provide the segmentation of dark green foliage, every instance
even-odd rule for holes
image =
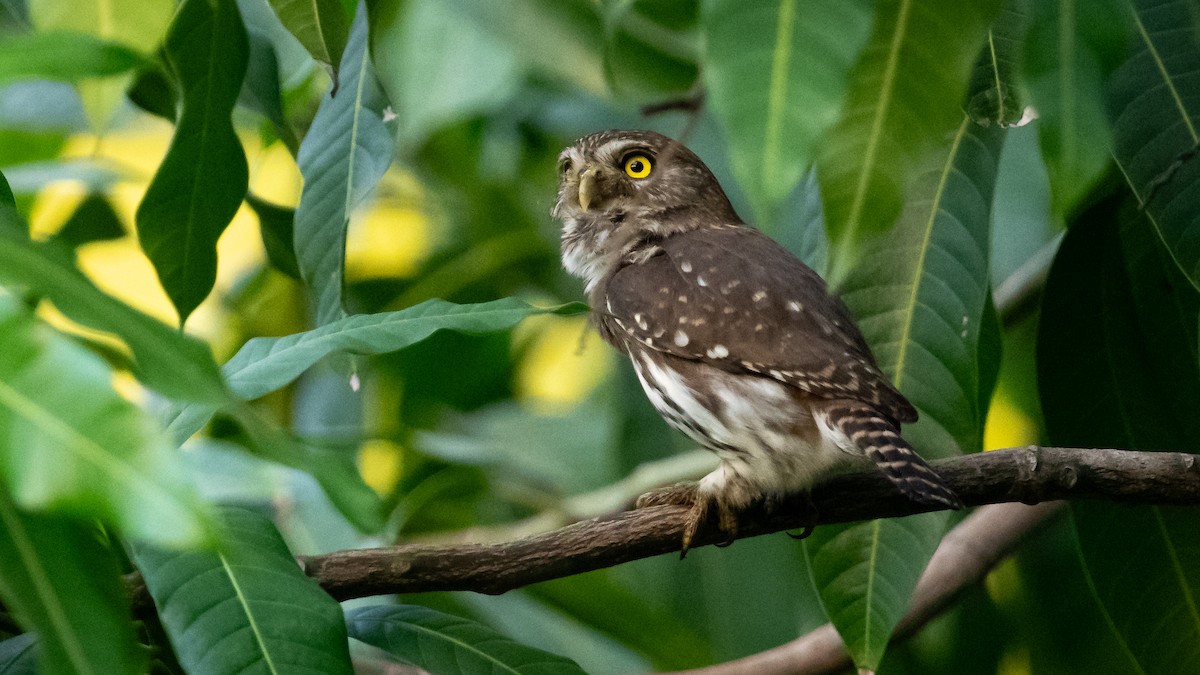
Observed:
[[[921,0],[317,0],[184,0],[168,26],[157,0],[114,0],[95,7],[96,24],[52,32],[57,4],[0,0],[0,669],[0,673],[122,673],[351,672],[351,660],[413,663],[431,672],[610,673],[699,667],[762,652],[832,621],[859,668],[891,673],[1178,673],[1200,671],[1200,518],[1195,509],[1080,503],[908,644],[888,644],[926,562],[955,517],[943,514],[821,528],[803,545],[778,535],[637,562],[492,596],[434,593],[341,608],[299,569],[294,557],[366,546],[506,540],[628,507],[643,488],[702,475],[714,461],[668,430],[647,403],[632,372],[588,329],[580,285],[561,271],[554,205],[556,155],[575,137],[604,128],[649,128],[683,138],[711,167],[741,214],[831,277],[887,373],[921,413],[903,433],[930,459],[1025,443],[1188,451],[1200,396],[1200,240],[1198,190],[1200,15],[1188,0]],[[155,601],[131,606],[124,587],[136,569]]]

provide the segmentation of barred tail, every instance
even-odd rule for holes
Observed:
[[[925,504],[946,506],[955,509],[964,508],[961,500],[899,434],[899,430],[893,422],[871,408],[859,405],[847,406],[838,405],[829,409],[826,418],[829,426],[837,430],[852,443],[854,448],[875,462],[876,466],[890,479],[901,492],[914,501]]]

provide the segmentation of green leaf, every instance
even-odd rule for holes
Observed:
[[[295,279],[300,279],[300,273],[293,245],[295,210],[275,205],[252,194],[247,194],[246,203],[255,213],[258,218],[260,233],[268,259],[272,267]]]
[[[42,673],[73,673],[81,675],[136,674],[145,672],[144,659],[135,642],[126,594],[113,553],[101,541],[98,531],[68,519],[29,514],[19,511],[4,491],[0,490],[0,589],[0,597],[24,627],[37,632],[36,652]],[[33,661],[28,655],[22,659],[20,645],[15,645],[8,662],[0,655],[0,672],[20,672],[15,661]],[[11,640],[0,644],[0,651],[11,644]]]
[[[963,99],[971,69],[999,3],[994,0],[979,2],[891,0],[877,4],[873,34],[854,68],[842,116],[825,141],[818,167],[830,240],[831,279],[836,287],[856,259],[862,243],[890,228],[905,202],[910,178],[922,170],[930,154],[945,146],[945,139],[961,120]]]
[[[235,0],[185,0],[175,17],[163,49],[182,91],[182,107],[174,138],[136,213],[139,242],[156,269],[161,284],[180,315],[180,326],[209,293],[216,279],[216,243],[242,202],[248,185],[248,167],[230,118],[247,68],[248,40]]]
[[[492,674],[496,673],[535,674],[584,673],[581,668],[571,660],[511,641],[487,626],[420,606],[395,605],[366,607],[350,612],[346,618],[350,636],[384,650],[390,654],[433,673]]]
[[[283,107],[282,93],[279,72],[279,65],[274,46],[269,38],[255,31],[249,31],[248,35],[249,39],[249,54],[247,71],[239,97],[239,102],[244,106],[259,113],[269,121],[274,132],[293,154],[297,153],[299,142],[286,117]]]
[[[1200,408],[1200,362],[1197,355],[1197,319],[1200,315],[1200,300],[1123,189],[1098,201],[1073,224],[1060,248],[1047,282],[1038,339],[1038,380],[1050,443],[1149,450],[1186,450],[1192,446],[1195,409]],[[1097,600],[1123,652],[1130,658],[1126,670],[1150,674],[1188,672],[1200,669],[1200,573],[1200,516],[1192,509],[1082,502],[1072,505],[1081,558]]]
[[[58,309],[76,322],[119,336],[132,352],[137,376],[149,386],[168,396],[185,400],[207,402],[215,405],[228,400],[228,394],[209,348],[203,343],[168,327],[102,292],[76,268],[62,249],[51,244],[30,241],[20,217],[10,208],[0,205],[0,283],[25,285],[32,291],[51,300]]]
[[[380,314],[351,316],[313,330],[278,338],[256,338],[246,343],[224,367],[231,389],[240,398],[252,400],[287,385],[315,363],[333,353],[343,353],[367,355],[394,352],[423,340],[439,330],[451,330],[470,333],[485,333],[508,329],[528,316],[545,313],[568,314],[580,312],[583,306],[570,304],[554,308],[536,308],[516,298],[505,299],[471,305],[458,305],[440,300],[430,300],[408,309]],[[185,439],[200,429],[215,411],[215,407],[195,404],[176,409],[169,428],[177,440]]]
[[[719,0],[703,5],[702,21],[706,46],[704,76],[708,100],[729,141],[731,158],[736,177],[750,199],[758,220],[762,221],[797,186],[822,137],[836,121],[845,96],[849,73],[871,30],[871,9],[867,2],[798,2],[794,0]]]
[[[604,66],[610,88],[618,98],[640,100],[653,97],[661,100],[662,96],[685,94],[696,87],[699,74],[699,57],[698,2],[663,2],[659,0],[621,0],[610,4],[605,20]]]
[[[169,552],[137,547],[134,555],[180,662],[188,673],[220,675],[250,672],[326,675],[351,674],[346,629],[340,606],[302,572],[270,519],[243,508],[225,507],[222,512],[224,546],[220,552],[195,551]]]
[[[122,238],[127,234],[123,223],[105,196],[98,193],[89,193],[78,206],[67,221],[52,238],[70,248],[75,248],[91,242],[112,240]]]
[[[336,0],[270,0],[270,4],[282,23],[317,61],[329,68],[331,73],[336,72],[347,44],[348,32],[346,16],[340,2]]]
[[[917,179],[911,199],[891,233],[868,244],[859,263],[848,278],[842,294],[884,370],[921,413],[921,421],[905,430],[904,435],[926,458],[980,451],[985,414],[981,390],[992,385],[981,381],[980,338],[990,293],[988,256],[991,199],[1004,132],[996,126],[981,128],[964,115],[942,166]],[[947,521],[944,513],[893,520],[819,527],[806,542],[813,578],[828,614],[860,668],[876,669],[922,570],[936,548]]]
[[[199,502],[185,480],[180,462],[150,418],[112,390],[112,370],[99,358],[25,313],[11,296],[0,294],[0,411],[0,473],[14,499],[25,508],[67,510],[81,517],[100,517],[130,536],[171,545],[197,544],[207,538],[207,522]]]
[[[1105,115],[1103,94],[1104,82],[1125,52],[1122,31],[1112,29],[1128,22],[1118,0],[1058,0],[1054,2],[1032,2],[1023,58],[1024,78],[1031,101],[1038,113],[1037,125],[1042,151],[1050,178],[1055,212],[1060,218],[1069,214],[1101,177],[1112,156],[1112,130]]]
[[[975,64],[968,87],[966,111],[973,121],[984,126],[994,124],[1007,127],[1015,124],[1023,118],[1023,106],[1020,99],[1018,76],[1020,69],[1021,48],[1026,28],[1028,11],[1023,0],[1006,0],[995,20],[987,33],[986,43]]]
[[[23,634],[0,642],[0,675],[38,675],[37,660],[37,635],[33,633],[25,633]]]
[[[143,65],[144,59],[141,54],[120,44],[106,41],[85,34],[66,31],[52,31],[17,35],[7,35],[0,43],[0,84],[23,79],[45,79],[75,82],[89,78],[109,76],[127,72]]]
[[[7,180],[3,173],[0,173],[0,205],[6,205],[15,209],[15,197]]]
[[[439,0],[387,0],[371,4],[371,52],[377,65],[380,82],[396,112],[402,143],[411,147],[419,144],[435,131],[480,113],[495,109],[511,98],[520,79],[516,58],[510,48],[470,21],[461,8]]]
[[[1200,45],[1193,5],[1185,0],[1175,0],[1154,4],[1129,2],[1127,7],[1136,35],[1132,55],[1113,73],[1107,92],[1108,109],[1113,120],[1113,154],[1144,210],[1179,266],[1196,288],[1200,290],[1200,214],[1194,202],[1194,189],[1200,182],[1200,162],[1195,160],[1200,139],[1200,76]]]
[[[294,220],[294,244],[301,273],[315,295],[317,324],[325,324],[345,316],[342,306],[346,230],[352,210],[362,202],[387,169],[392,155],[391,137],[380,116],[385,103],[367,52],[367,11],[360,11],[355,19],[339,74],[340,85],[335,94],[323,100],[310,128],[301,143],[297,160],[304,184]]]

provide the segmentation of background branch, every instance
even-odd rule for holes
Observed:
[[[663,506],[624,512],[577,523],[555,531],[501,544],[441,546],[404,545],[387,548],[351,550],[300,559],[307,574],[339,600],[383,594],[459,590],[496,594],[538,582],[586,572],[678,550],[685,507]],[[1096,499],[1151,504],[1200,504],[1200,456],[1178,453],[1160,453],[1099,449],[1047,448],[1032,446],[990,452],[935,462],[935,468],[968,506],[1007,502],[1037,503],[1062,499]],[[812,498],[818,513],[817,524],[903,516],[929,510],[902,497],[880,473],[874,471],[835,476],[814,487]],[[745,513],[739,538],[799,528],[805,519],[803,499],[788,500],[770,514],[755,510]],[[696,545],[707,545],[723,539],[721,534],[703,529]]]
[[[1031,506],[1017,503],[986,505],[965,519],[945,536],[914,589],[908,610],[897,625],[892,637],[893,641],[911,636],[950,607],[962,591],[981,582],[992,569],[1011,554],[1028,535],[1065,510],[1066,502],[1054,501]],[[740,659],[703,668],[679,672],[691,675],[824,675],[844,672],[853,669],[853,663],[844,643],[832,624],[826,624],[784,645]]]

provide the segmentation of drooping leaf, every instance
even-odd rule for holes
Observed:
[[[155,267],[160,281],[179,314],[180,326],[211,291],[216,277],[216,243],[241,204],[247,188],[248,167],[230,118],[247,68],[248,40],[235,0],[186,0],[177,12],[163,48],[182,92],[182,108],[171,144],[137,211],[136,220],[140,244]]]
[[[118,239],[126,235],[125,226],[104,194],[90,193],[79,205],[67,221],[53,237],[53,239],[72,249],[91,242]]]
[[[1055,213],[1061,217],[1067,216],[1101,176],[1112,155],[1112,131],[1105,115],[1103,91],[1105,81],[1125,51],[1123,30],[1112,30],[1128,22],[1118,0],[1058,0],[1054,2],[1030,2],[1030,24],[1023,55],[1024,80],[1039,117],[1037,124],[1042,151],[1050,178]]]
[[[136,373],[144,383],[166,395],[184,400],[203,401],[215,405],[227,400],[228,395],[210,351],[205,344],[170,328],[102,292],[75,267],[65,252],[51,244],[30,241],[20,217],[11,208],[0,205],[0,282],[21,285],[51,300],[59,310],[76,322],[119,336],[132,351]]]
[[[20,672],[34,660],[30,652],[35,651],[43,673],[76,673],[80,675],[137,674],[145,672],[144,657],[135,643],[127,597],[113,553],[101,542],[96,529],[62,517],[35,515],[17,509],[4,490],[0,490],[0,589],[0,597],[24,627],[37,633],[36,648],[31,638],[23,645],[10,640],[0,644],[0,650],[12,649],[7,655],[0,655],[0,672]]]
[[[88,78],[109,76],[130,71],[141,65],[144,60],[141,54],[120,44],[96,38],[86,34],[67,31],[53,31],[6,36],[0,43],[0,84],[27,79],[45,79],[75,82]]]
[[[407,662],[434,673],[492,674],[497,673],[534,674],[584,673],[577,664],[565,658],[511,641],[487,626],[420,606],[405,605],[367,606],[347,614],[347,627],[351,636],[381,649]]]
[[[283,24],[316,60],[328,68],[332,74],[338,71],[343,52],[347,46],[349,22],[339,0],[270,0],[270,4]]]
[[[988,256],[991,198],[1004,131],[996,126],[983,129],[964,115],[941,166],[918,179],[911,200],[892,231],[868,245],[841,292],[884,370],[918,410],[922,418],[903,433],[924,457],[941,457],[981,450],[984,417],[981,389],[992,384],[981,382],[980,337],[990,292]],[[819,527],[806,542],[813,578],[826,610],[860,668],[875,670],[924,566],[936,548],[947,520],[944,512],[901,519]]]
[[[1197,153],[1200,137],[1200,41],[1193,5],[1186,0],[1162,2],[1127,2],[1127,15],[1136,28],[1132,53],[1111,76],[1106,97],[1113,130],[1113,154],[1152,223],[1178,265],[1196,288],[1200,290],[1200,211],[1196,207],[1193,194],[1200,181],[1200,160]]]
[[[935,154],[961,119],[962,104],[971,69],[985,40],[987,28],[1000,3],[994,0],[964,4],[950,0],[925,1],[891,0],[876,5],[874,30],[853,71],[841,118],[826,139],[818,164],[830,242],[831,281],[837,286],[855,261],[862,243],[889,229],[904,204],[911,178],[925,167],[931,153]]]
[[[25,313],[11,296],[0,294],[0,478],[13,499],[25,509],[69,511],[80,517],[99,517],[131,536],[168,545],[193,545],[207,538],[206,516],[182,474],[182,467],[163,436],[146,414],[117,394],[112,387],[112,370],[99,358]]]
[[[326,324],[345,315],[342,303],[344,275],[346,230],[351,213],[381,178],[391,161],[392,149],[391,135],[380,118],[385,102],[369,58],[367,11],[360,11],[355,18],[339,73],[340,86],[334,95],[323,100],[311,125],[301,144],[297,160],[304,184],[294,219],[294,244],[301,275],[315,294],[317,324]]]
[[[340,606],[301,571],[270,519],[243,508],[227,507],[221,510],[224,546],[220,552],[200,551],[169,552],[138,546],[134,555],[180,662],[188,672],[198,675],[231,675],[250,672],[328,675],[351,674],[346,629]]]
[[[1200,363],[1197,356],[1197,318],[1200,314],[1200,299],[1127,194],[1122,190],[1099,201],[1076,220],[1059,250],[1047,282],[1038,339],[1038,378],[1049,441],[1056,444],[1155,450],[1188,450],[1193,442],[1194,411],[1200,407]],[[1196,611],[1200,588],[1200,515],[1193,509],[1081,502],[1071,505],[1081,559],[1096,598],[1128,661],[1125,669],[1150,675],[1193,671],[1200,667],[1200,615]]]
[[[498,107],[512,96],[519,82],[516,58],[509,47],[472,22],[456,4],[432,0],[388,0],[371,4],[371,53],[378,68],[379,80],[395,110],[401,143],[414,147],[437,130],[475,115]]]
[[[37,658],[37,635],[33,633],[25,633],[18,636],[0,642],[0,675],[38,675]]]
[[[1027,0],[1006,0],[987,33],[986,44],[974,66],[968,88],[966,109],[973,122],[986,126],[992,124],[1009,127],[1023,118],[1023,105],[1020,97],[1018,77],[1020,70],[1021,51],[1028,18]]]
[[[758,221],[762,221],[795,188],[824,134],[835,123],[845,97],[849,74],[871,30],[871,4],[859,1],[801,2],[794,0],[721,0],[705,4],[702,19],[706,45],[704,76],[708,100],[729,141],[731,157],[738,181],[750,198]]]
[[[379,354],[397,351],[423,340],[439,330],[451,330],[470,333],[483,333],[509,329],[527,316],[543,313],[571,314],[580,311],[581,305],[572,304],[540,310],[514,297],[472,305],[457,305],[439,300],[431,300],[411,308],[394,312],[351,316],[313,330],[278,338],[256,338],[246,343],[223,368],[235,395],[248,400],[255,399],[288,384],[318,361],[333,353]],[[216,410],[212,406],[188,405],[176,410],[169,428],[176,439],[185,439],[200,429]]]

